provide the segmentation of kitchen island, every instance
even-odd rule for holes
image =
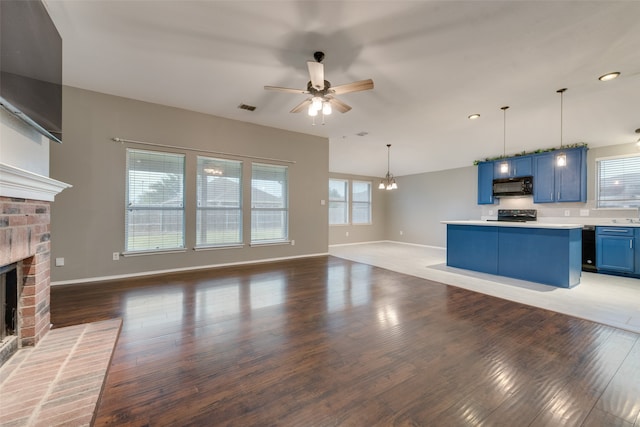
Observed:
[[[582,224],[556,224],[533,222],[468,221],[442,221],[447,227],[447,266],[471,270],[535,282],[558,287],[570,288],[580,283],[581,267]]]

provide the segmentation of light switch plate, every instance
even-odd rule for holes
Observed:
[[[583,217],[589,216],[590,212],[589,213],[589,209],[580,209],[580,216],[584,216]]]

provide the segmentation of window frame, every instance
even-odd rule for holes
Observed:
[[[596,209],[640,209],[640,199],[637,200],[636,206],[625,205],[621,204],[625,201],[630,201],[633,199],[621,199],[619,204],[611,205],[613,202],[617,202],[617,200],[610,200],[608,201],[603,199],[601,194],[602,188],[602,166],[603,162],[612,161],[623,161],[626,159],[633,159],[638,163],[637,168],[640,169],[640,154],[634,153],[624,155],[604,157],[595,159],[595,192],[594,196]],[[605,201],[608,205],[606,206],[602,205]],[[640,184],[640,180],[634,183],[636,184]]]
[[[331,223],[331,216],[329,213],[329,226],[339,226],[350,225],[350,203],[349,205],[351,187],[350,189],[349,179],[333,178],[329,178],[329,189],[331,185],[331,181],[339,182],[343,183],[344,187],[344,199],[332,199],[330,188],[329,190],[328,201],[329,205],[328,208],[330,212],[332,203],[344,203],[344,216],[345,222],[335,223]]]
[[[179,153],[151,150],[128,148],[126,150],[125,205],[124,250],[123,255],[138,255],[169,252],[182,252],[186,250],[186,208],[185,203],[186,191],[186,155],[183,153]],[[142,160],[131,157],[136,153],[177,158],[181,158],[181,170],[179,176],[181,179],[181,202],[176,206],[154,206],[150,203],[146,204],[141,203],[132,205],[131,194],[134,189],[135,181],[132,185],[132,172],[135,173],[135,169],[131,168],[131,161],[138,162]],[[153,248],[149,246],[138,249],[132,248],[131,239],[136,239],[131,236],[131,212],[144,211],[178,211],[181,224],[178,236],[180,237],[181,243],[176,246],[159,247]],[[155,236],[160,236],[165,233],[162,231]]]

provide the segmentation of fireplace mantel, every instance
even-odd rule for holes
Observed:
[[[0,196],[15,198],[49,201],[54,201],[54,197],[63,190],[72,186],[69,184],[59,181],[12,166],[6,164],[0,163]]]

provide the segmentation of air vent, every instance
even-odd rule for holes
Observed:
[[[240,109],[251,111],[255,111],[257,107],[245,104],[241,104],[237,107]]]

